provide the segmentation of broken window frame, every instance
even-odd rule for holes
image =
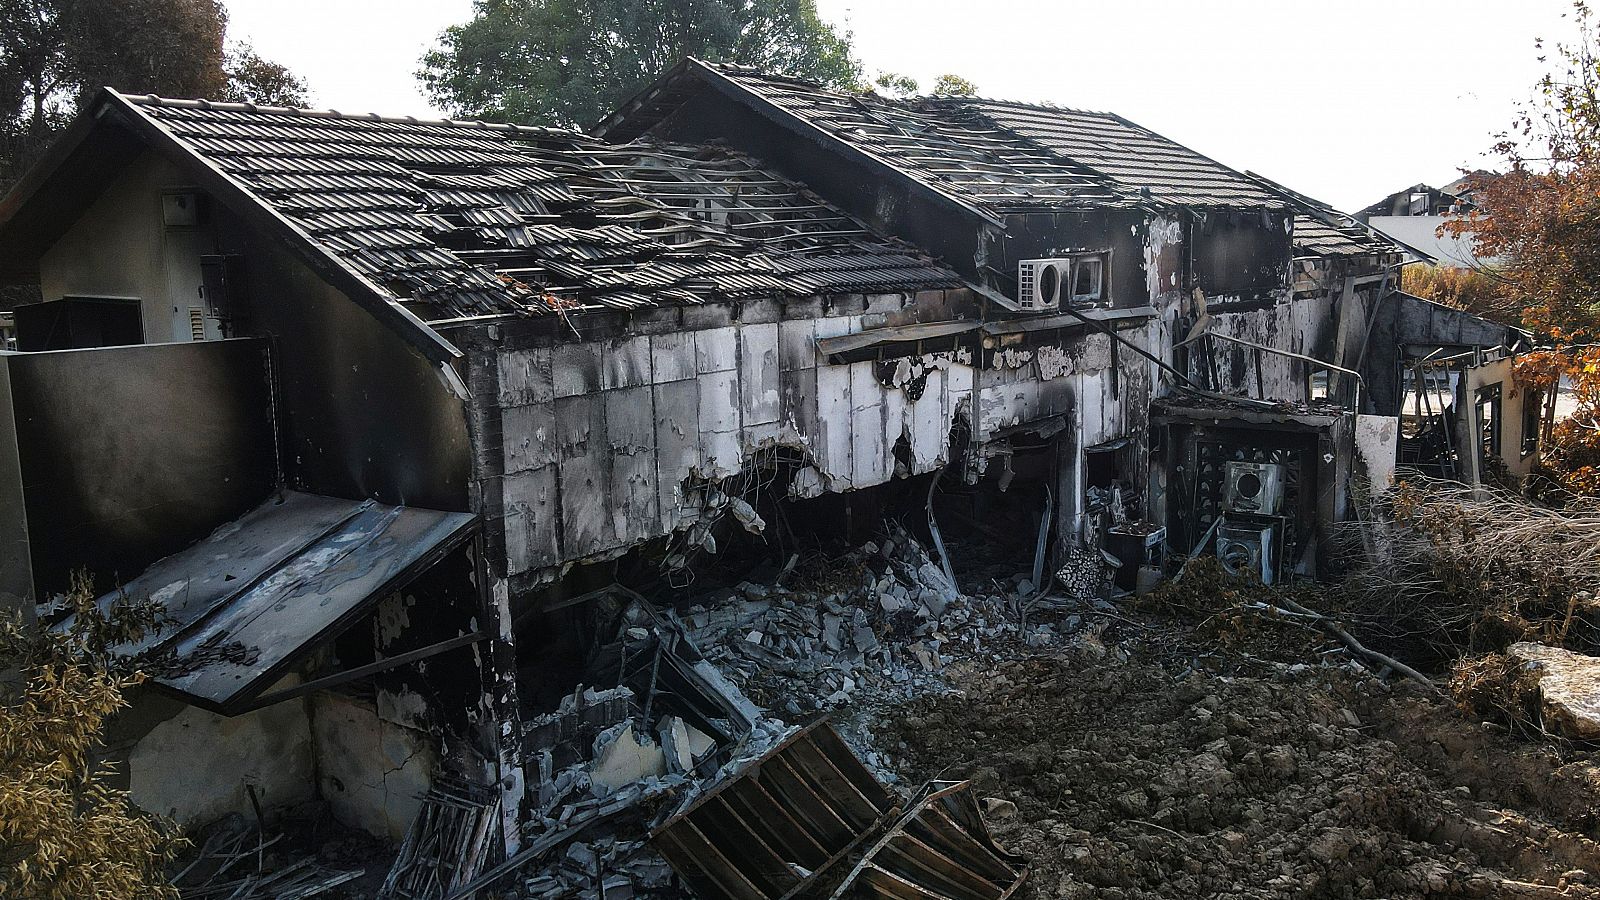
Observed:
[[[1503,397],[1502,384],[1497,382],[1477,388],[1474,399],[1473,412],[1473,423],[1478,435],[1477,443],[1480,461],[1486,462],[1493,458],[1502,458],[1503,448]]]
[[[1543,423],[1543,411],[1545,404],[1545,391],[1541,389],[1528,389],[1525,394],[1522,409],[1521,456],[1525,458],[1538,452]]]
[[[1096,253],[1073,255],[1071,259],[1069,290],[1066,299],[1075,306],[1107,304],[1109,300],[1106,284],[1106,274],[1109,267],[1109,252],[1097,252]],[[1078,293],[1079,274],[1087,270],[1095,271],[1093,290],[1085,293]]]

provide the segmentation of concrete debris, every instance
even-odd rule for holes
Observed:
[[[815,593],[776,588],[751,591],[747,585],[716,592],[684,611],[682,620],[690,639],[734,684],[778,714],[796,717],[843,706],[861,695],[905,698],[943,689],[938,677],[955,653],[975,654],[1002,637],[1019,637],[1016,608],[1035,592],[1026,578],[991,593],[964,595],[912,536],[896,527],[883,542],[868,542],[836,566],[839,571],[860,570],[858,581],[836,583],[830,591]],[[1053,625],[1037,625],[1028,633],[1028,643],[1038,648],[1061,641]]]
[[[626,589],[615,636],[589,680],[618,685],[606,691],[580,685],[555,711],[532,718],[526,728],[525,751],[539,762],[538,808],[524,838],[531,846],[566,846],[561,854],[547,852],[524,871],[524,897],[650,897],[666,879],[665,861],[642,842],[649,828],[644,804],[633,806],[576,835],[606,809],[641,795],[668,797],[676,810],[694,809],[772,754],[801,743],[799,768],[817,764],[805,734],[826,745],[834,766],[859,770],[860,788],[875,796],[895,780],[889,760],[866,744],[865,734],[793,728],[786,723],[842,707],[890,703],[945,690],[944,671],[954,655],[975,656],[1002,639],[1024,638],[1015,622],[1021,604],[1039,593],[1025,577],[992,582],[993,589],[972,597],[962,592],[909,533],[893,526],[886,536],[826,565],[826,577],[792,578],[810,585],[804,590],[782,585],[795,568],[789,564],[772,584],[750,581],[711,591],[678,609],[661,609]],[[711,502],[748,526],[764,524],[736,498],[713,494]],[[805,881],[822,859],[793,859],[779,882]],[[1060,644],[1054,625],[1035,625],[1025,635],[1029,646]],[[886,798],[883,811],[853,810],[865,830],[892,806]],[[682,861],[706,851],[679,845]],[[799,788],[787,782],[782,793],[790,797]]]
[[[596,741],[594,758],[589,771],[592,791],[604,797],[624,786],[649,778],[661,777],[667,774],[667,762],[662,747],[647,737],[636,735],[631,722],[622,724],[602,734]]]
[[[1585,655],[1536,643],[1523,642],[1510,645],[1506,650],[1507,656],[1536,675],[1541,723],[1545,731],[1558,734],[1569,739],[1587,741],[1600,738],[1600,658]]]
[[[1080,599],[1091,599],[1100,595],[1108,579],[1108,562],[1101,551],[1079,548],[1070,552],[1055,574],[1056,581],[1069,596]]]

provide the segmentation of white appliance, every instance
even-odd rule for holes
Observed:
[[[1026,312],[1058,311],[1063,294],[1071,290],[1071,260],[1067,258],[1021,260],[1018,264],[1018,310]]]
[[[1237,576],[1251,575],[1257,578],[1264,584],[1274,584],[1276,577],[1276,525],[1224,522],[1218,529],[1216,551],[1217,558],[1227,572]]]
[[[1269,516],[1278,515],[1283,504],[1284,486],[1284,467],[1280,464],[1237,461],[1230,461],[1226,463],[1223,503],[1225,511],[1230,513]]]

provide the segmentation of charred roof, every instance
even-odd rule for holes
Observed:
[[[597,126],[597,132],[624,141],[644,135],[701,90],[718,90],[800,130],[821,134],[985,215],[1088,207],[1141,205],[1265,209],[1284,209],[1285,201],[1242,174],[1115,114],[990,100],[955,98],[888,99],[872,94],[845,94],[797,79],[770,75],[735,66],[688,60]]]
[[[1293,242],[1296,254],[1306,256],[1346,257],[1376,254],[1398,254],[1403,249],[1387,238],[1371,229],[1353,216],[1339,211],[1328,204],[1295,191],[1275,181],[1253,172],[1246,172],[1247,176],[1265,189],[1280,196],[1290,203],[1295,213],[1293,223]]]
[[[235,206],[258,206],[256,221],[288,234],[351,288],[431,319],[698,303],[771,296],[909,291],[960,286],[960,278],[912,246],[878,235],[800,186],[727,149],[638,141],[619,145],[567,130],[453,121],[431,121],[107,94],[100,100],[122,121],[93,131],[136,129],[148,143],[175,147]],[[60,204],[38,177],[6,202],[0,232],[27,219],[25,206]]]
[[[373,281],[401,296],[424,300],[446,315],[464,316],[596,306],[622,308],[762,296],[909,290],[955,286],[960,280],[912,247],[882,238],[803,188],[723,149],[642,142],[617,145],[565,130],[446,121],[434,122],[131,97],[130,101],[182,144],[232,177]]]

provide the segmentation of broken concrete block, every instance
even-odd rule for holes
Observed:
[[[1535,643],[1523,642],[1511,645],[1506,652],[1509,657],[1536,674],[1543,728],[1549,732],[1555,732],[1574,740],[1592,740],[1600,738],[1600,657],[1593,657]]]
[[[641,739],[635,735],[632,724],[628,723],[605,733],[596,739],[596,756],[591,768],[591,781],[594,792],[600,796],[606,796],[624,787],[647,777],[658,777],[666,774],[666,759],[661,747],[647,738]]]
[[[825,489],[821,474],[814,468],[809,465],[796,471],[789,484],[788,493],[791,497],[798,499],[808,499],[821,496]]]
[[[1002,821],[1014,818],[1017,813],[1017,807],[1015,803],[1009,800],[993,797],[982,800],[982,807],[985,817],[995,821]]]
[[[689,772],[693,767],[694,759],[688,727],[681,717],[671,716],[663,720],[657,728],[668,774]]]
[[[929,561],[923,564],[917,569],[916,576],[923,586],[932,590],[947,604],[953,602],[960,596],[960,592],[949,580],[941,569]]]
[[[729,499],[728,506],[735,518],[746,531],[758,535],[764,532],[766,525],[762,518],[749,503],[738,497]]]

